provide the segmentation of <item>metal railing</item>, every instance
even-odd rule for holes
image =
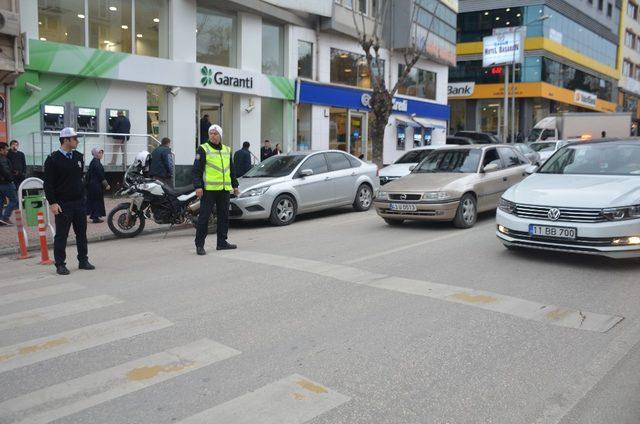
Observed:
[[[76,150],[84,154],[87,166],[91,159],[91,148],[98,147],[104,151],[103,165],[107,171],[126,171],[127,167],[132,164],[137,153],[144,150],[151,152],[160,145],[159,139],[150,134],[130,134],[78,132],[79,145]],[[41,131],[31,133],[32,150],[30,159],[33,166],[43,166],[45,161],[49,154],[59,149],[59,131]],[[121,141],[113,138],[125,136],[128,140]]]

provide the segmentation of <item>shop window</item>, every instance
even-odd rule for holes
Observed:
[[[396,149],[404,152],[405,148],[406,130],[406,126],[402,125],[397,125],[396,128],[397,133],[396,140],[397,138]]]
[[[199,7],[197,10],[197,25],[196,29],[197,55],[197,61],[203,63],[222,66],[235,67],[236,38],[235,17],[228,15],[221,14],[212,10]]]
[[[437,75],[436,73],[414,67],[399,85],[398,92],[400,94],[434,100],[436,99]],[[403,73],[406,65],[399,64],[398,67],[398,79]]]
[[[104,50],[115,52],[132,53],[132,17],[131,13],[132,7],[132,0],[98,0],[89,2],[89,47]]]
[[[84,0],[38,0],[38,18],[39,32],[41,40],[84,46],[85,44],[85,26],[86,14],[84,6]]]
[[[330,141],[329,148],[333,150],[338,150],[347,151],[347,109],[331,108],[330,117]]]
[[[140,55],[156,57],[168,57],[168,31],[167,4],[166,0],[135,0],[135,53]]]
[[[276,144],[280,144],[282,150],[284,138],[283,127],[284,105],[282,100],[267,98],[261,98],[261,134],[262,140],[270,140],[273,148]]]
[[[307,150],[311,150],[312,119],[312,106],[308,104],[299,104],[297,107],[297,150],[302,151]]]
[[[371,88],[371,77],[366,59],[363,55],[357,54],[342,50],[331,48],[330,82],[335,83],[364,88]],[[384,69],[385,65],[384,60],[380,60],[381,77],[384,79]],[[374,68],[378,68],[374,62]]]
[[[304,78],[313,79],[313,43],[308,42],[300,40],[298,40],[298,77]]]
[[[276,75],[280,76],[284,75],[284,55],[283,51],[284,37],[284,30],[282,26],[275,25],[263,22],[262,29],[262,73],[269,75]]]

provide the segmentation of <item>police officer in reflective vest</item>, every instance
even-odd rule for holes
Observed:
[[[197,255],[206,255],[204,247],[208,226],[209,219],[215,204],[217,213],[217,250],[237,249],[237,246],[227,242],[229,222],[230,192],[233,191],[235,195],[239,195],[238,183],[234,173],[234,167],[230,148],[222,144],[223,129],[217,125],[211,125],[208,132],[209,140],[201,145],[197,151],[193,169],[193,179],[197,197],[201,199],[200,213],[198,218],[195,242]]]

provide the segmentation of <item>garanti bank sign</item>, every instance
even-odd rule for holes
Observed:
[[[272,97],[293,100],[295,91],[293,81],[283,77],[273,76],[269,76],[262,74],[230,68],[222,67],[214,67],[206,65],[200,65],[198,74],[199,86],[204,89],[254,95],[264,97]]]

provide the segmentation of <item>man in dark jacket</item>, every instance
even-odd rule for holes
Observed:
[[[262,146],[260,154],[261,158],[261,162],[267,159],[273,155],[273,151],[271,147],[270,140],[265,140],[264,143],[263,148]]]
[[[90,270],[96,269],[88,260],[88,251],[86,231],[87,227],[85,200],[85,189],[83,180],[84,164],[84,156],[75,150],[78,145],[77,134],[73,128],[64,128],[60,133],[60,149],[50,154],[47,158],[44,165],[44,187],[46,198],[55,217],[56,232],[54,239],[54,254],[56,270],[59,275],[68,275],[69,271],[66,266],[66,247],[69,230],[73,226],[76,239],[79,265],[79,269]]]
[[[13,211],[18,205],[17,195],[13,180],[10,164],[7,158],[9,146],[5,143],[1,141],[0,146],[0,226],[7,226],[12,225],[10,218]],[[3,209],[5,196],[8,200],[7,207]]]
[[[206,114],[201,118],[200,123],[200,141],[201,143],[206,142],[209,140],[208,132],[211,125],[208,114]]]
[[[163,183],[173,188],[173,155],[170,146],[171,140],[166,137],[161,140],[161,145],[152,152],[151,157],[150,173],[152,177],[163,182]]]
[[[122,153],[124,167],[127,163],[126,158],[126,143],[129,139],[128,134],[130,134],[131,124],[129,120],[125,115],[123,111],[119,111],[113,125],[112,131],[116,134],[123,134],[119,135],[113,136],[114,143],[112,159],[110,165],[115,165],[117,158],[116,153],[119,149]]]
[[[235,173],[236,177],[241,177],[252,168],[251,153],[249,150],[250,146],[249,142],[245,141],[241,150],[238,150],[234,155]]]
[[[10,147],[9,152],[7,157],[10,163],[14,182],[17,190],[26,177],[27,170],[26,159],[24,153],[18,150],[19,148],[19,142],[16,140],[12,140],[10,143]]]

